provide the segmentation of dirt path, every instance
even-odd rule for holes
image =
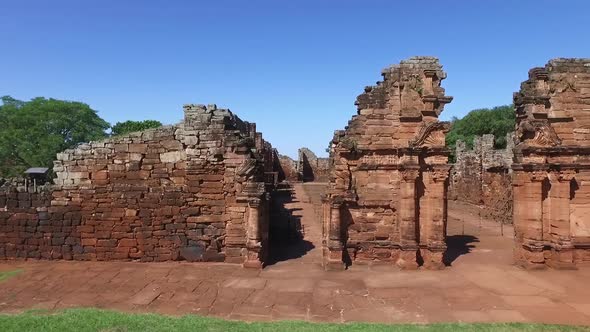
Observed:
[[[271,263],[266,269],[274,271],[296,269],[300,269],[302,264],[308,265],[312,265],[316,268],[321,266],[322,258],[321,244],[322,226],[320,219],[316,217],[316,212],[314,208],[314,201],[319,201],[320,195],[325,189],[325,185],[307,184],[296,183],[292,189],[290,195],[283,195],[278,198],[279,204],[283,210],[283,218],[287,218],[299,225],[298,229],[303,237],[300,242],[299,239],[288,240],[288,236],[283,235],[272,244],[270,249],[271,253]],[[278,221],[271,218],[271,223]],[[310,192],[314,199],[309,197]]]
[[[590,324],[590,290],[587,286],[590,268],[584,267],[576,271],[525,271],[511,265],[512,240],[508,230],[502,238],[498,226],[480,219],[462,207],[449,205],[449,238],[456,243],[456,252],[450,256],[452,266],[442,271],[400,271],[393,266],[369,266],[353,265],[348,271],[326,272],[321,268],[321,224],[316,215],[322,186],[304,184],[295,186],[293,194],[287,197],[284,212],[295,221],[299,221],[304,229],[304,240],[309,243],[297,257],[276,262],[261,271],[244,269],[237,265],[173,262],[160,263],[33,261],[0,263],[0,270],[24,269],[22,273],[0,284],[0,312],[19,312],[30,309],[58,309],[72,307],[96,307],[127,311],[154,312],[177,315],[191,313],[236,319],[255,320],[288,319],[337,322],[358,321],[423,323],[459,321],[466,322],[533,322],[575,324]]]

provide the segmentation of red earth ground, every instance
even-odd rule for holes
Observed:
[[[155,263],[122,262],[18,261],[0,262],[0,271],[22,269],[23,273],[0,283],[0,312],[14,313],[32,309],[58,309],[76,307],[93,307],[134,312],[154,312],[173,315],[194,314],[249,320],[279,320],[283,319],[336,322],[363,321],[398,323],[403,322],[425,323],[436,322],[530,322],[573,324],[590,324],[590,289],[587,285],[590,267],[582,267],[575,271],[548,270],[526,271],[512,265],[512,228],[506,225],[501,236],[499,224],[478,218],[476,208],[449,202],[449,250],[447,259],[452,265],[441,271],[401,271],[390,265],[352,265],[347,271],[327,272],[321,268],[321,224],[319,218],[320,195],[325,189],[325,184],[295,184],[292,196],[287,195],[278,218],[289,218],[295,226],[300,223],[304,237],[302,241],[275,241],[270,265],[261,270],[244,269],[237,265],[177,262]]]

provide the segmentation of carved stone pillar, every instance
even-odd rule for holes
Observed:
[[[398,211],[398,219],[400,238],[400,254],[396,264],[403,269],[417,269],[418,265],[417,260],[417,256],[418,246],[417,242],[416,197],[416,181],[419,175],[419,169],[405,169],[400,172],[400,195]]]
[[[328,196],[322,196],[322,246],[324,251],[325,249],[326,251],[329,238],[329,232],[331,216],[331,205]]]
[[[551,182],[551,189],[549,195],[551,202],[551,206],[549,218],[550,229],[551,257],[547,260],[547,264],[552,267],[562,269],[575,269],[574,259],[573,255],[574,249],[572,241],[570,222],[570,188],[571,182],[575,175],[573,170],[554,172],[550,173],[549,178]]]
[[[252,198],[248,200],[248,211],[247,234],[247,240],[246,247],[248,251],[247,258],[243,265],[244,267],[253,268],[262,268],[261,253],[261,248],[262,248],[260,232],[260,209],[261,199],[257,198]]]
[[[326,270],[342,270],[345,268],[343,258],[343,253],[346,249],[342,237],[342,226],[341,213],[342,203],[339,199],[333,200],[329,204],[329,215],[328,234],[326,247],[327,247],[324,253],[324,265]]]
[[[525,172],[519,171],[514,175],[514,204],[513,211],[516,242],[515,255],[518,262],[526,268],[540,268],[544,267],[545,260],[543,250],[544,250],[543,227],[543,182],[546,178],[546,171]]]
[[[443,269],[445,266],[443,260],[443,256],[446,249],[445,235],[446,233],[446,181],[449,175],[449,166],[436,166],[428,175],[429,181],[425,181],[425,191],[428,196],[429,207],[427,207],[428,215],[426,219],[426,225],[422,228],[425,232],[426,243],[420,243],[421,250],[425,268],[430,269]]]

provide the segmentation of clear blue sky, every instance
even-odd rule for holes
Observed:
[[[307,146],[322,156],[334,130],[343,128],[355,112],[354,101],[363,88],[381,79],[380,69],[413,55],[433,55],[439,57],[449,77],[442,83],[454,100],[444,111],[441,118],[461,117],[473,109],[511,103],[513,93],[527,76],[529,68],[543,65],[552,57],[590,57],[590,1],[345,1],[278,1],[192,1],[54,0],[50,1],[0,0],[0,94],[25,100],[40,96],[86,102],[109,122],[152,119],[175,124],[182,118],[182,105],[186,103],[212,103],[229,108],[243,119],[257,123],[265,138],[284,154],[296,156],[298,147]]]

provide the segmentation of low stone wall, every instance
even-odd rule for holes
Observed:
[[[264,259],[268,230],[268,192],[264,183],[270,173],[274,173],[276,163],[274,150],[255,130],[255,125],[241,120],[228,110],[219,109],[214,105],[185,105],[185,120],[176,126],[168,126],[81,145],[58,155],[54,167],[56,175],[55,184],[48,192],[30,194],[8,189],[0,197],[0,257],[5,258],[23,257],[84,260],[125,260],[156,261],[177,260],[200,261],[221,261],[259,266]]]
[[[481,209],[481,213],[486,217],[505,223],[512,223],[512,191],[511,168],[513,156],[514,140],[512,132],[506,138],[508,144],[505,149],[494,149],[494,135],[485,135],[474,138],[474,146],[472,150],[468,150],[464,142],[458,141],[456,145],[456,161],[451,170],[449,197],[451,199],[478,205]]]
[[[56,225],[52,223],[49,209],[51,196],[49,190],[45,187],[40,189],[36,192],[28,192],[27,188],[21,187],[5,187],[0,189],[0,258],[12,257],[54,258],[61,258],[62,246],[71,240],[65,235],[71,233],[72,223],[60,223]],[[36,231],[39,229],[55,236],[46,237]],[[71,220],[73,216],[70,215],[66,217]]]

